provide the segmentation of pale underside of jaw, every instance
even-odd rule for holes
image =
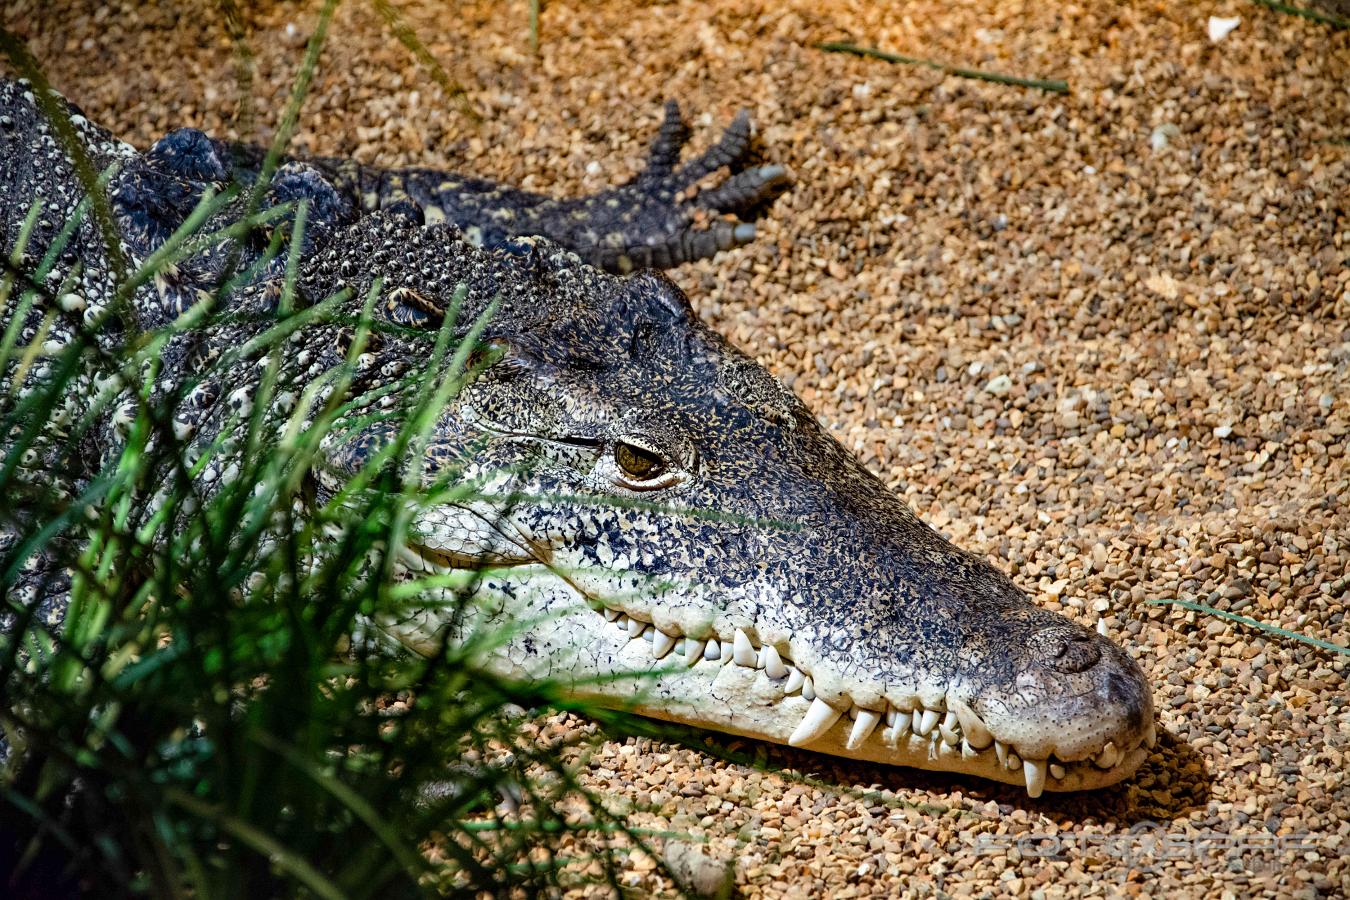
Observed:
[[[816,695],[812,677],[772,645],[761,645],[743,630],[704,640],[663,631],[639,617],[607,607],[596,609],[575,600],[569,610],[532,625],[528,633],[528,652],[515,640],[485,664],[490,669],[510,677],[574,678],[572,691],[577,697],[653,717],[859,760],[978,776],[1024,787],[1033,799],[1045,791],[1075,791],[1109,786],[1133,775],[1156,741],[1153,725],[1131,746],[1119,747],[1109,742],[1089,758],[1071,761],[1026,756],[1015,746],[997,739],[976,713],[954,696],[926,706],[916,699],[903,710],[884,701],[885,708],[839,707]],[[436,631],[434,619],[391,628],[414,645]]]

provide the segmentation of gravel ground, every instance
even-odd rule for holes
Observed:
[[[1345,896],[1350,890],[1350,710],[1344,685],[1348,656],[1152,600],[1181,598],[1345,646],[1350,643],[1350,519],[1345,511],[1350,393],[1350,34],[1250,3],[841,2],[548,2],[537,57],[530,52],[526,3],[514,2],[400,3],[400,9],[484,118],[478,125],[462,115],[364,2],[341,12],[299,133],[300,149],[392,164],[440,164],[563,194],[592,190],[636,172],[666,96],[681,99],[704,141],[741,106],[751,109],[770,158],[788,164],[797,179],[751,247],[673,273],[705,318],[781,376],[927,520],[965,547],[990,555],[1045,605],[1094,624],[1099,613],[1151,675],[1165,735],[1138,777],[1111,791],[1030,801],[1016,789],[739,743],[768,768],[723,763],[694,748],[642,740],[602,744],[585,777],[648,825],[706,836],[711,854],[733,861],[736,889],[750,897],[973,896]],[[17,0],[0,17],[27,37],[55,83],[96,119],[143,145],[178,124],[248,139],[269,137],[314,20],[315,5],[270,4],[242,21],[256,64],[254,121],[240,119],[234,52],[220,12],[182,4],[109,10],[88,4]],[[1018,76],[1068,79],[1067,96],[957,78],[933,70],[823,53],[813,43],[842,39]],[[624,876],[641,894],[669,888],[640,854]],[[1242,17],[1219,46],[1205,36],[1209,15]],[[552,733],[588,725],[559,718],[539,726]]]

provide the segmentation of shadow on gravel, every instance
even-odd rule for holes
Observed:
[[[1134,776],[1121,784],[1102,790],[1072,793],[1046,793],[1034,800],[1027,796],[1024,788],[956,774],[854,762],[777,745],[675,727],[650,736],[673,741],[730,762],[777,773],[787,782],[806,782],[864,799],[875,797],[877,805],[982,818],[986,816],[968,808],[970,803],[998,802],[1001,814],[1014,807],[1039,812],[1061,823],[1112,823],[1127,829],[1143,824],[1161,824],[1185,818],[1190,811],[1206,808],[1211,796],[1212,778],[1201,755],[1180,739],[1160,728],[1158,746]],[[942,794],[952,794],[953,802],[945,803]]]

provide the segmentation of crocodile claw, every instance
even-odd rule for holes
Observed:
[[[738,217],[755,218],[790,182],[786,167],[777,164],[746,166],[751,151],[753,131],[748,113],[740,111],[715,144],[680,167],[678,159],[690,133],[675,102],[670,101],[644,171],[630,183],[570,203],[570,223],[563,223],[563,237],[553,230],[542,232],[569,247],[594,265],[612,272],[623,273],[645,268],[666,268],[707,257],[751,242],[758,232],[754,224]],[[730,172],[723,180],[698,191],[697,185],[723,168]]]

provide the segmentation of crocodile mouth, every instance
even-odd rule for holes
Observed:
[[[875,707],[833,705],[817,694],[812,676],[773,643],[761,643],[743,628],[726,635],[697,638],[658,629],[640,615],[603,606],[601,612],[612,637],[625,645],[622,657],[635,665],[664,663],[667,674],[635,698],[636,709],[653,717],[689,722],[689,708],[703,705],[676,703],[671,687],[702,688],[701,696],[742,698],[746,704],[739,722],[715,715],[709,724],[747,736],[862,760],[977,775],[1024,787],[1032,799],[1047,791],[1075,791],[1112,785],[1134,774],[1156,744],[1156,731],[1151,723],[1141,735],[1106,742],[1086,755],[1076,750],[1074,759],[1062,759],[1054,753],[1038,758],[999,738],[971,707],[953,694],[925,704],[916,696],[897,704],[886,701]]]
[[[613,608],[583,591],[584,601],[555,634],[547,668],[553,678],[567,678],[566,654],[584,644],[588,661],[577,667],[574,695],[607,706],[628,709],[647,716],[860,760],[972,775],[1024,787],[1032,799],[1047,791],[1075,791],[1110,786],[1134,774],[1157,741],[1151,718],[1141,733],[1119,733],[1093,747],[1033,752],[1012,739],[1006,740],[952,690],[941,696],[886,698],[875,704],[832,703],[818,693],[811,670],[794,660],[786,643],[762,642],[749,629],[737,628],[725,635],[706,628],[699,637],[668,626],[658,628],[643,611]],[[461,554],[409,544],[399,556],[406,569],[439,575],[464,570]],[[424,636],[437,630],[433,614],[419,623],[408,622],[395,629],[409,645],[410,631]],[[573,598],[580,589],[571,579],[563,578]],[[499,559],[497,567],[526,561]]]

